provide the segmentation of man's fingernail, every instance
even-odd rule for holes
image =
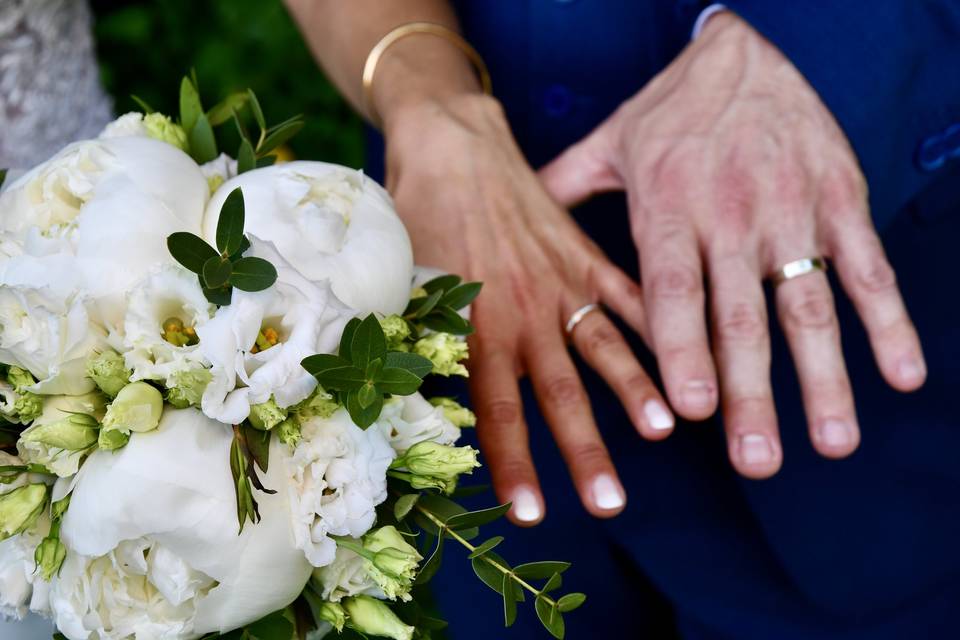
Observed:
[[[898,373],[902,381],[910,383],[914,383],[922,381],[926,375],[926,368],[923,361],[911,356],[903,359],[899,365]]]
[[[704,380],[696,380],[687,382],[682,393],[682,398],[685,406],[694,409],[705,409],[711,407],[715,401],[716,395],[716,390],[713,384]]]
[[[512,509],[516,519],[523,522],[535,522],[541,518],[541,510],[539,501],[535,493],[531,490],[522,486],[513,492],[512,503]]]
[[[625,498],[623,490],[619,483],[609,475],[602,474],[593,479],[592,486],[592,492],[595,505],[601,509],[607,510],[620,509],[625,503]]]
[[[822,443],[830,447],[843,447],[849,445],[853,435],[850,427],[846,422],[836,419],[827,419],[820,427],[819,434],[819,438]]]
[[[763,465],[768,464],[774,459],[774,453],[772,443],[768,437],[760,434],[747,434],[740,437],[739,446],[740,457],[743,463],[749,465]]]
[[[644,405],[643,409],[648,425],[655,430],[667,430],[673,428],[675,423],[674,418],[661,401],[657,400],[648,400]]]

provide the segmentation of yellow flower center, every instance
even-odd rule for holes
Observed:
[[[273,327],[266,327],[259,332],[255,343],[251,349],[251,353],[257,353],[268,349],[279,344],[279,334]]]
[[[198,345],[199,339],[196,333],[195,327],[184,325],[183,321],[175,317],[171,317],[164,321],[162,327],[163,331],[162,336],[165,341],[178,347]]]

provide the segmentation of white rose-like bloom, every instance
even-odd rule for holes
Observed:
[[[381,599],[386,599],[385,595],[370,575],[367,560],[350,550],[338,547],[333,562],[325,566],[315,569],[313,573],[313,583],[319,587],[320,594],[324,601],[333,602],[340,602],[343,598],[358,595],[367,595]]]
[[[120,637],[118,629],[152,630],[137,637],[191,639],[210,632],[223,632],[248,624],[288,605],[301,593],[312,569],[295,545],[290,528],[291,512],[283,462],[290,454],[275,438],[270,453],[270,472],[261,476],[265,486],[278,491],[273,495],[255,492],[262,519],[257,525],[248,522],[239,536],[235,494],[229,462],[232,430],[193,409],[175,410],[167,408],[156,431],[133,434],[127,446],[117,452],[97,451],[86,461],[76,479],[69,509],[62,522],[61,537],[69,552],[59,578],[53,579],[50,596],[56,622],[70,640],[87,640],[98,624],[109,622],[110,626],[100,639]],[[136,564],[115,562],[130,555],[142,557],[145,550],[148,557]],[[113,600],[116,593],[122,593],[122,604]]]
[[[371,428],[379,430],[397,452],[401,452],[420,442],[429,441],[444,445],[452,445],[460,438],[461,430],[446,418],[442,407],[434,407],[419,392],[408,396],[394,396],[386,401],[380,416]]]
[[[169,387],[175,374],[203,366],[203,358],[197,345],[176,346],[163,338],[164,324],[171,317],[180,320],[185,327],[199,328],[212,317],[214,309],[204,295],[196,275],[177,265],[165,265],[156,268],[142,281],[135,285],[129,295],[123,326],[122,350],[126,366],[132,371],[131,380],[161,380]]]
[[[296,544],[314,567],[322,567],[334,561],[337,547],[329,535],[360,537],[372,527],[376,518],[375,507],[387,498],[386,471],[396,454],[378,429],[362,430],[354,424],[346,410],[342,407],[327,419],[313,418],[301,425],[301,439],[290,458],[286,462],[294,521],[293,525]]]
[[[51,295],[47,289],[10,285],[0,278],[0,362],[17,365],[29,371],[39,382],[29,389],[37,393],[78,395],[93,390],[94,384],[85,374],[86,359],[95,351],[105,347],[105,332],[90,321],[85,300],[78,296],[63,298]]]
[[[43,515],[30,530],[0,542],[0,618],[22,620],[28,610],[43,614],[49,614],[48,584],[40,578],[34,558],[34,552],[37,546],[48,533],[50,523],[47,515]],[[20,474],[13,482],[5,484],[0,483],[0,496],[37,479],[26,474]],[[19,466],[24,463],[19,458],[0,450],[0,466]]]
[[[278,281],[267,290],[253,293],[234,290],[231,305],[219,308],[213,319],[198,328],[200,354],[212,365],[213,379],[205,391],[202,404],[204,414],[228,424],[238,424],[249,415],[249,406],[269,401],[272,396],[279,407],[286,408],[306,399],[316,386],[316,380],[300,364],[305,357],[319,353],[329,353],[335,350],[344,327],[352,314],[331,292],[328,285],[310,282],[289,265],[270,244],[251,236],[252,246],[248,254],[268,259],[278,270]],[[253,353],[252,348],[260,331],[269,328],[277,332],[279,341],[275,346]]]
[[[329,279],[334,293],[346,304],[364,314],[376,311],[385,315],[402,312],[408,302],[413,263],[409,237],[386,191],[359,171],[336,165],[318,162],[299,161],[249,171],[226,182],[211,198],[204,221],[204,235],[210,242],[214,237],[220,210],[227,196],[238,187],[242,188],[246,207],[246,230],[261,239],[272,242],[289,263],[309,279],[316,282]]]
[[[148,132],[144,122],[144,117],[142,113],[138,112],[130,112],[120,116],[113,121],[107,124],[98,137],[104,139],[133,136],[148,137]]]

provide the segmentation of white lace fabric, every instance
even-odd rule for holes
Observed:
[[[0,0],[0,167],[28,168],[48,158],[66,144],[75,140],[94,137],[112,117],[112,102],[101,87],[93,44],[91,15],[86,0]]]

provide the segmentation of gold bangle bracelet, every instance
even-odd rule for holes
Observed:
[[[425,34],[441,37],[454,45],[464,53],[476,69],[484,92],[488,94],[492,94],[492,84],[489,72],[481,56],[465,39],[453,30],[445,26],[429,22],[412,22],[403,24],[393,29],[380,39],[371,50],[366,59],[362,73],[363,106],[373,121],[378,122],[379,118],[373,103],[373,82],[378,63],[387,49],[397,41],[410,35]]]

